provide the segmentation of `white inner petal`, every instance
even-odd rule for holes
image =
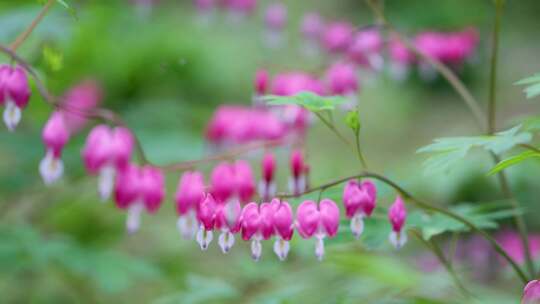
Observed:
[[[324,238],[325,236],[321,234],[316,234],[315,237],[316,237],[315,254],[319,261],[322,261],[324,256],[325,251],[324,246]]]
[[[357,239],[360,237],[364,229],[364,223],[363,219],[364,215],[362,213],[358,213],[354,215],[354,216],[351,220],[350,227],[353,234]]]
[[[399,232],[392,231],[389,236],[389,240],[392,245],[397,249],[399,249],[403,247],[407,241],[407,235],[403,230]]]
[[[197,231],[198,224],[197,223],[195,212],[191,210],[185,215],[183,215],[178,218],[177,223],[177,228],[180,233],[180,234],[184,239],[189,240],[193,239]]]
[[[134,202],[128,209],[126,225],[127,231],[130,234],[134,233],[138,231],[140,226],[140,222],[141,214],[144,208],[144,204],[141,202]]]
[[[286,241],[279,237],[277,237],[274,243],[274,244],[273,248],[275,253],[281,261],[283,261],[287,258],[290,247],[290,245],[288,241]]]
[[[8,99],[6,102],[5,107],[3,114],[3,118],[6,125],[9,131],[14,131],[21,119],[22,113],[20,108],[16,106],[16,105],[12,100]]]
[[[203,225],[200,225],[199,229],[197,233],[197,237],[196,239],[200,247],[203,251],[207,250],[209,245],[213,238],[213,233],[211,230],[209,231],[206,230]]]
[[[110,197],[112,193],[114,186],[116,171],[114,167],[107,165],[100,170],[98,180],[98,191],[101,198],[103,202],[106,202]]]
[[[252,257],[254,261],[259,261],[260,258],[262,253],[262,246],[261,242],[259,238],[254,238],[251,243],[251,247]]]
[[[44,183],[48,186],[53,184],[61,178],[63,174],[64,168],[62,160],[55,158],[52,151],[48,150],[45,156],[41,161],[39,165],[39,171],[43,179]]]
[[[220,234],[218,242],[221,249],[224,254],[228,253],[234,244],[235,240],[235,238],[233,234],[228,230],[225,230]]]
[[[383,69],[384,65],[384,60],[382,56],[380,54],[376,53],[372,53],[367,56],[368,61],[371,67],[376,71],[380,71]]]

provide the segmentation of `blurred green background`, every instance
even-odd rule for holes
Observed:
[[[417,262],[429,254],[412,238],[404,250],[395,253],[385,241],[388,228],[367,227],[382,232],[357,241],[345,232],[328,244],[325,262],[318,263],[313,254],[313,242],[294,238],[288,262],[280,263],[271,250],[271,242],[264,242],[262,260],[257,264],[250,259],[249,245],[239,240],[229,255],[222,255],[214,240],[208,252],[201,253],[196,243],[182,240],[177,232],[173,195],[180,174],[167,174],[167,199],[155,217],[144,215],[141,232],[128,236],[124,231],[125,214],[109,202],[102,205],[97,196],[95,178],[86,176],[79,154],[87,131],[71,139],[63,156],[67,175],[59,184],[45,188],[36,169],[44,151],[39,134],[51,110],[35,91],[16,133],[0,130],[0,303],[470,303],[518,303],[522,285],[508,269],[500,267],[501,274],[490,280],[475,280],[465,265],[456,267],[468,287],[476,292],[478,299],[463,299],[442,267],[425,273]],[[144,15],[127,0],[68,1],[76,9],[76,18],[57,4],[18,53],[35,67],[52,93],[60,95],[81,80],[94,77],[104,86],[104,106],[118,111],[141,140],[149,160],[161,164],[199,158],[209,153],[203,136],[206,123],[217,106],[226,103],[249,104],[252,94],[252,77],[261,65],[276,73],[285,69],[321,72],[325,59],[308,59],[299,52],[298,23],[305,11],[318,11],[328,19],[346,19],[360,26],[374,22],[364,1],[340,0],[285,1],[290,12],[286,48],[268,51],[261,42],[263,8],[271,1],[261,1],[256,14],[239,25],[227,24],[222,15],[206,27],[198,25],[190,0],[162,0]],[[360,95],[363,142],[370,169],[392,177],[418,196],[442,204],[498,200],[501,196],[496,179],[485,175],[492,164],[487,153],[475,152],[451,171],[427,176],[421,170],[425,156],[414,152],[437,137],[479,134],[465,105],[442,79],[428,84],[414,78],[399,84],[382,75],[373,85],[364,85]],[[458,30],[471,25],[479,29],[481,42],[477,61],[463,69],[461,76],[485,107],[489,67],[489,49],[494,10],[491,0],[387,0],[384,7],[390,21],[409,35],[425,29]],[[526,100],[515,81],[540,71],[538,34],[540,1],[508,0],[504,13],[498,89],[498,126],[501,130],[517,124],[523,116],[539,112],[538,100]],[[344,150],[340,142],[320,124],[313,125],[307,139],[312,186],[359,171],[356,157]],[[509,169],[513,189],[526,210],[525,214],[532,231],[538,230],[539,164],[535,161]],[[41,8],[36,1],[0,1],[0,43],[7,45],[28,25]],[[284,150],[279,150],[279,188],[286,190],[287,156]],[[395,193],[382,186],[380,206],[389,206]],[[338,188],[327,195],[340,196]],[[368,238],[382,238],[383,242],[374,242]],[[8,57],[0,56],[0,62],[8,62]],[[212,166],[203,166],[201,170],[208,172]],[[250,158],[257,165],[257,155]]]

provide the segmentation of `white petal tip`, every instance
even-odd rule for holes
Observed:
[[[4,112],[3,113],[3,118],[7,128],[9,131],[13,132],[20,121],[22,116],[22,112],[20,108],[15,105],[12,101],[7,101]]]

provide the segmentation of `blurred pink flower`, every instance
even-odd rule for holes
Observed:
[[[531,280],[525,287],[523,293],[522,304],[539,304],[540,302],[540,281],[538,280]]]
[[[307,174],[306,176],[307,165],[305,164],[304,157],[302,151],[298,150],[294,150],[291,154],[290,158],[290,162],[291,176],[289,180],[289,190],[295,195],[299,195],[305,191],[307,187]]]
[[[347,54],[350,60],[360,65],[368,67],[373,70],[378,71],[382,69],[384,62],[381,52],[383,44],[383,40],[378,29],[366,29],[360,31],[355,34],[347,50]]]
[[[61,112],[55,111],[51,115],[44,127],[42,133],[42,138],[46,148],[46,154],[39,166],[39,170],[46,185],[50,185],[57,181],[62,176],[64,168],[61,158],[62,151],[70,136],[70,133],[66,125],[65,119]]]
[[[354,31],[354,27],[350,23],[344,22],[333,22],[326,25],[323,36],[323,45],[328,52],[333,53],[339,53],[346,52],[352,42]]]
[[[276,191],[276,184],[274,180],[275,176],[276,162],[274,155],[271,153],[266,153],[263,158],[262,163],[262,178],[259,184],[259,195],[263,201],[267,202],[275,195]]]
[[[400,196],[398,196],[393,204],[388,211],[388,217],[390,222],[392,226],[392,231],[389,237],[390,243],[397,249],[402,248],[407,241],[407,235],[403,228],[405,224],[407,213],[404,202]]]
[[[525,262],[525,253],[519,233],[512,231],[505,231],[497,233],[496,237],[497,240],[503,249],[507,252],[509,256],[517,262],[521,264]],[[531,257],[532,256],[534,260],[540,256],[540,235],[529,234],[528,238]]]
[[[351,230],[354,236],[359,238],[364,228],[363,217],[370,217],[376,205],[377,191],[375,184],[368,180],[364,181],[360,183],[355,180],[350,180],[345,186],[343,194],[343,199],[347,217],[351,220]]]
[[[102,91],[100,85],[95,81],[89,79],[78,84],[66,93],[62,99],[62,104],[64,107],[63,112],[67,126],[72,134],[80,131],[86,124],[88,120],[87,116],[85,114],[97,107],[101,103],[102,97]]]
[[[98,174],[98,191],[103,201],[106,201],[111,195],[115,177],[118,171],[124,170],[128,165],[132,154],[134,143],[134,139],[129,129],[122,127],[111,128],[105,125],[98,125],[92,129],[88,136],[84,147],[81,153],[87,172],[91,174]]]
[[[179,217],[177,223],[177,227],[181,235],[185,239],[191,239],[194,237],[197,230],[197,226],[196,216],[198,205],[203,198],[205,187],[203,174],[197,171],[186,171],[180,178],[175,196],[176,208]]]
[[[13,67],[5,64],[0,66],[0,104],[5,106],[3,117],[5,123],[9,131],[14,131],[20,120],[22,115],[22,111],[28,104],[31,92],[26,72],[21,66],[17,66]]]

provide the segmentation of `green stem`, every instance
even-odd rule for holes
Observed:
[[[361,149],[360,140],[360,135],[359,133],[355,135],[355,140],[357,153],[356,153],[364,169],[368,169],[367,163]]]
[[[501,19],[503,8],[503,0],[495,0],[495,22],[493,31],[492,42],[492,48],[490,64],[490,81],[489,85],[488,106],[488,134],[494,134],[496,127],[496,94],[497,72],[498,59],[499,47],[499,39]]]
[[[451,277],[455,284],[465,297],[472,297],[472,292],[469,291],[461,281],[459,277],[455,271],[449,259],[446,258],[443,251],[433,238],[428,241],[424,239],[418,231],[411,229],[411,233],[422,243],[430,250],[431,250],[436,257],[446,270]]]
[[[334,133],[334,134],[350,147],[352,147],[352,146],[349,140],[336,129],[334,125],[325,118],[318,112],[312,112]]]

